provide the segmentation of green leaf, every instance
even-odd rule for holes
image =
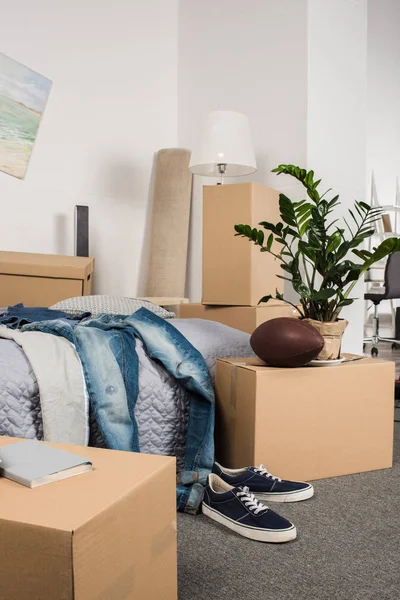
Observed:
[[[295,230],[289,227],[286,230],[286,231],[285,235],[289,235],[295,238],[298,238],[299,236],[298,232]]]
[[[306,220],[301,226],[299,230],[300,239],[301,238],[302,238],[306,232],[309,226],[309,220]]]
[[[257,236],[257,241],[258,245],[262,246],[264,242],[264,232],[260,230],[259,229]],[[274,234],[269,234],[272,235]]]
[[[326,249],[326,253],[335,252],[340,245],[341,243],[341,235],[336,230],[329,238]]]
[[[343,216],[343,220],[351,236],[353,237],[354,234],[353,233],[351,228],[345,218]]]
[[[276,288],[276,299],[284,301],[284,297],[282,293],[280,293]]]
[[[252,235],[252,228],[248,225],[244,225],[243,229],[244,235],[245,235],[251,239]]]
[[[285,194],[281,193],[279,195],[279,202],[280,206],[286,207],[294,212],[294,204]]]
[[[400,251],[400,238],[388,238],[381,243],[375,250],[372,254],[364,263],[361,270],[360,274],[361,274],[368,270],[372,265],[393,253]]]
[[[309,189],[307,189],[307,194],[310,199],[314,200],[315,203],[315,198],[314,191]]]
[[[287,197],[283,194],[279,194],[279,208],[282,220],[289,225],[296,226],[296,220],[294,207],[292,201]]]
[[[302,254],[303,254],[313,262],[316,258],[316,250],[311,247],[305,241],[301,240],[298,244],[298,247]]]
[[[328,188],[321,196],[320,198],[323,198],[328,193],[332,190],[332,188]]]
[[[330,223],[326,226],[326,230],[328,231],[336,222],[338,222],[339,219],[336,219]],[[339,235],[340,233],[340,228],[339,230],[336,226],[335,230],[338,231],[339,231]]]
[[[271,249],[274,238],[273,234],[271,233],[268,238],[266,246],[267,251],[269,251]]]
[[[260,299],[258,303],[259,304],[263,303],[267,303],[269,300],[273,299],[273,296],[271,295],[267,295],[269,296],[265,296]]]
[[[292,269],[290,265],[286,263],[281,263],[280,267],[286,272],[292,274]]]
[[[296,202],[293,203],[294,206],[296,211],[297,213],[297,211],[306,201],[306,199],[303,199],[303,200]]]
[[[337,306],[341,308],[345,306],[351,305],[354,301],[356,299],[352,299],[348,298],[340,301]]]
[[[310,297],[312,301],[313,300],[326,300],[336,295],[337,294],[337,290],[331,288],[329,289],[322,289],[318,291],[313,291]]]
[[[363,261],[366,260],[372,256],[372,253],[366,250],[361,250],[353,249],[352,252],[357,256],[363,260]]]
[[[271,223],[264,221],[263,221],[258,224],[264,228],[264,229],[269,230],[278,235],[277,226]]]
[[[361,264],[359,265],[355,265],[354,268],[350,269],[345,280],[343,284],[345,286],[349,283],[354,281],[358,281],[362,273],[362,266]]]
[[[376,233],[374,229],[370,229],[372,230],[365,230],[361,233],[360,233],[351,240],[349,244],[351,248],[355,248],[361,244],[362,244],[364,240],[370,237]]]
[[[302,216],[298,221],[298,225],[301,226],[304,222],[308,221],[311,215],[311,211],[309,211],[303,215]]]
[[[358,201],[357,203],[360,207],[364,208],[365,211],[368,212],[372,209],[377,208],[378,210],[382,210],[381,209],[380,207],[372,207],[368,204],[362,201]]]
[[[361,220],[365,220],[366,215],[364,211],[359,207],[357,202],[355,202],[355,208],[359,216],[360,216]]]
[[[359,226],[359,222],[358,221],[354,215],[353,211],[349,209],[348,211],[349,213],[353,219],[357,227]]]
[[[363,227],[360,231],[358,235],[363,235],[361,236],[368,237],[376,233],[376,230],[371,228],[365,227]],[[357,235],[356,237],[358,237]]]
[[[308,233],[308,245],[312,247],[321,251],[322,251],[322,241],[320,236],[320,232],[318,230],[311,221],[309,224]]]
[[[309,298],[310,296],[310,291],[307,285],[301,281],[297,281],[293,280],[292,285],[294,289],[301,297],[305,298]]]
[[[301,207],[300,209],[296,210],[296,212],[297,218],[298,218],[303,215],[307,212],[310,212],[313,207],[314,206],[310,203],[308,202],[302,206]]]
[[[306,186],[311,187],[312,187],[313,181],[314,172],[311,169],[306,175],[304,178],[304,182]]]

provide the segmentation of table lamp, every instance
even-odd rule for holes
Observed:
[[[247,175],[255,172],[257,168],[248,119],[245,114],[233,111],[213,111],[207,115],[201,130],[197,145],[192,152],[189,164],[189,170],[195,174],[214,177],[220,175],[222,184],[224,177],[234,177]]]

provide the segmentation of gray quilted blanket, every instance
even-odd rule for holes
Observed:
[[[182,468],[188,413],[188,399],[186,391],[159,364],[148,357],[139,339],[137,349],[139,360],[139,395],[135,411],[138,427],[141,452],[176,456],[178,470]],[[38,385],[30,364],[21,348],[12,340],[0,339],[0,435],[29,438],[43,439],[42,418]],[[212,380],[215,375],[216,357],[243,357],[252,355],[248,334],[215,322],[196,319],[174,319],[170,321],[202,354],[207,364]],[[105,446],[93,415],[90,415],[91,434],[90,445]]]
[[[43,439],[43,432],[39,390],[35,375],[28,360],[20,347],[14,341],[0,338],[0,435],[5,435],[13,437],[19,437]]]

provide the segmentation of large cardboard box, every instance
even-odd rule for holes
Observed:
[[[280,317],[291,317],[298,318],[299,314],[293,307],[280,301],[271,301],[266,304],[258,306],[215,306],[192,303],[184,304],[180,304],[178,315],[181,318],[197,318],[215,321],[251,334],[259,325],[268,320]]]
[[[277,278],[276,274],[282,274],[279,261],[269,254],[260,252],[260,247],[241,237],[235,237],[234,224],[248,224],[256,228],[261,221],[279,222],[280,218],[279,213],[279,193],[258,183],[242,183],[225,185],[207,186],[203,187],[203,304],[256,306],[262,297],[269,294],[275,295],[276,288],[283,293],[283,280]]]
[[[163,600],[177,600],[176,529],[176,475],[174,458],[57,444],[49,444],[91,459],[93,463],[93,472],[33,489],[27,488],[4,478],[0,478],[0,537],[2,548],[0,564],[0,598],[6,600],[136,600],[140,599]],[[0,438],[0,445],[16,443],[16,438]]]
[[[233,468],[263,463],[273,474],[286,479],[311,480],[392,467],[393,450],[394,390],[394,363],[375,359],[365,359],[325,368],[308,367],[292,369],[268,367],[257,359],[217,359],[216,375],[217,421],[215,434],[217,459],[224,465]]]
[[[0,251],[0,306],[14,305],[21,302],[27,306],[43,306],[47,307],[67,298],[91,294],[94,265],[94,258],[14,252]]]

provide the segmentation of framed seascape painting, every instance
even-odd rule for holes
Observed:
[[[21,179],[25,177],[26,172],[42,116],[52,84],[50,80],[35,72],[0,52],[0,171]]]

